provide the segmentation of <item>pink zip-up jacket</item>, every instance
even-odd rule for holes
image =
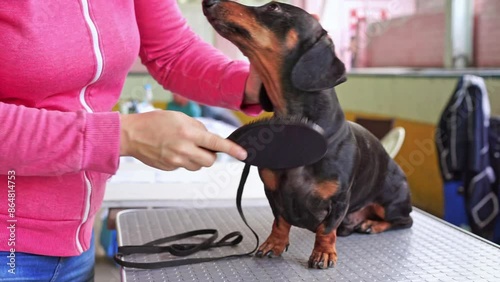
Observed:
[[[119,141],[120,131],[119,114],[110,110],[117,102],[128,71],[138,55],[156,80],[167,89],[203,103],[235,109],[241,108],[245,83],[248,76],[247,62],[231,61],[197,36],[189,29],[174,0],[84,0],[68,1],[46,0],[25,0],[21,1],[1,1],[0,11],[0,250],[56,256],[76,256],[89,248],[94,217],[102,202],[107,180],[116,172],[119,164]],[[255,114],[255,108],[249,110]]]

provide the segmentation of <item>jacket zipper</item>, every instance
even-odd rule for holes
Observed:
[[[93,44],[93,48],[96,59],[97,64],[96,68],[96,72],[92,81],[82,88],[79,94],[79,99],[82,106],[88,113],[93,113],[92,109],[85,99],[85,94],[88,87],[96,82],[100,77],[102,73],[103,69],[103,58],[102,53],[99,46],[99,39],[97,30],[96,26],[94,22],[90,17],[89,6],[88,0],[81,0],[82,7],[83,11],[83,15],[86,23],[91,33],[92,40]],[[90,180],[88,177],[86,172],[83,173],[84,178],[86,191],[85,198],[85,207],[83,216],[81,221],[76,231],[75,240],[76,238],[76,244],[79,252],[81,253],[85,252],[80,241],[79,236],[82,227],[88,219],[90,211],[92,188]]]

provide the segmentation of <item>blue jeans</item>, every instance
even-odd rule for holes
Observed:
[[[94,280],[95,248],[94,238],[92,237],[90,249],[78,256],[72,257],[56,257],[35,255],[24,253],[15,253],[15,273],[13,273],[11,266],[8,265],[10,252],[0,252],[0,281],[37,281],[64,282],[68,281],[75,282],[85,282]]]

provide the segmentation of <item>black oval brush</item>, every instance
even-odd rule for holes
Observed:
[[[292,117],[287,117],[279,118],[273,117],[258,120],[245,125],[234,131],[227,139],[231,140],[243,147],[247,151],[248,157],[243,161],[248,164],[264,168],[275,169],[286,169],[308,165],[318,161],[326,154],[327,148],[327,142],[322,128],[304,118]]]

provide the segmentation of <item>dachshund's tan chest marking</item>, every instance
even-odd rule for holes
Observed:
[[[278,178],[276,174],[272,171],[268,169],[263,169],[259,171],[259,172],[261,179],[262,180],[264,184],[266,189],[272,191],[276,191],[278,187]]]
[[[339,189],[339,183],[336,179],[332,181],[326,181],[319,183],[316,184],[314,188],[314,194],[320,198],[324,200],[326,200],[330,198],[334,195],[336,194]]]
[[[303,184],[306,185],[311,185],[312,190],[312,194],[316,197],[320,198],[323,200],[328,200],[337,193],[340,188],[340,184],[336,179],[331,181],[324,181],[319,183],[313,184]],[[279,190],[280,186],[294,184],[288,183],[279,183],[279,177],[277,173],[269,169],[260,169],[259,172],[260,177],[265,186],[265,190],[266,189],[273,192]],[[306,187],[301,187],[304,189],[309,189]]]

